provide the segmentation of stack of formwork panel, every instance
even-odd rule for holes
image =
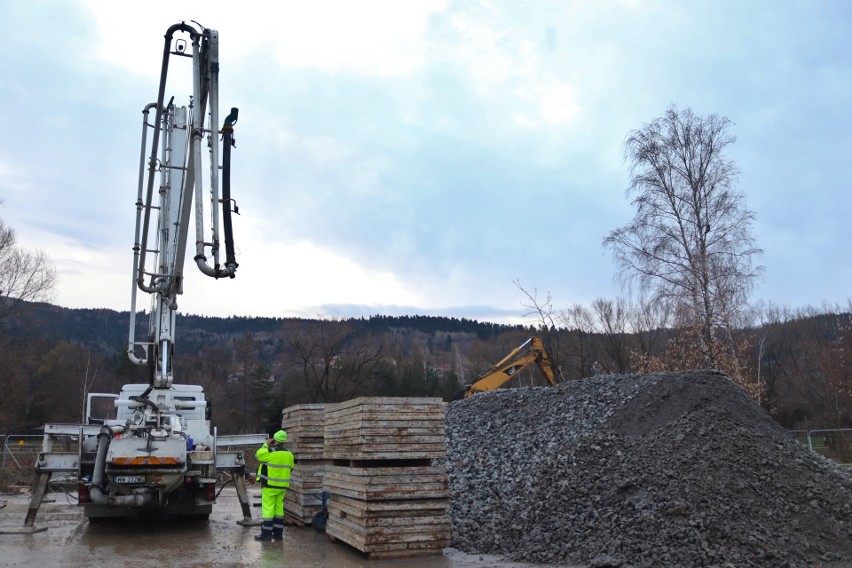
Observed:
[[[285,495],[285,517],[287,521],[299,525],[311,524],[315,514],[322,510],[322,476],[325,469],[332,461],[323,459],[324,447],[324,412],[325,404],[304,404],[285,408],[282,412],[282,427],[288,434],[286,448],[293,452],[297,464],[291,474],[290,486]]]
[[[360,397],[346,402],[327,406],[325,410],[325,458],[333,460],[335,464],[326,468],[323,480],[323,488],[329,492],[327,534],[348,544],[374,558],[398,558],[442,553],[449,544],[451,528],[448,480],[445,467],[433,465],[433,460],[445,457],[444,404],[437,398]]]

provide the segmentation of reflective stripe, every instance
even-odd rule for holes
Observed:
[[[285,484],[289,488],[290,474],[294,466],[286,465],[282,465],[267,463],[263,463],[261,469],[261,473],[258,477],[263,481],[279,484]],[[271,469],[279,469],[288,475],[285,477],[278,477],[272,476],[267,472]],[[264,473],[263,471],[265,466],[266,472]]]
[[[290,478],[279,478],[262,475],[261,478],[268,481],[279,482],[289,483],[290,482]]]

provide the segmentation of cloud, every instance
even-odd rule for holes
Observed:
[[[674,103],[731,117],[738,139],[730,155],[742,169],[741,186],[758,216],[757,239],[766,252],[767,278],[759,294],[794,304],[840,295],[849,269],[843,245],[852,235],[839,212],[849,210],[852,136],[839,118],[852,102],[850,8],[836,4],[772,7],[730,1],[671,4],[644,1],[560,2],[473,1],[268,3],[253,9],[235,9],[232,3],[191,0],[171,7],[89,0],[81,4],[6,3],[0,25],[5,87],[0,96],[0,124],[9,135],[0,142],[0,214],[16,229],[24,246],[49,248],[66,275],[59,296],[80,306],[109,301],[121,310],[127,306],[142,107],[156,97],[165,30],[175,22],[194,19],[221,32],[221,105],[241,107],[232,166],[232,189],[242,214],[234,220],[241,265],[237,279],[226,284],[192,274],[180,308],[205,313],[281,314],[288,310],[323,308],[338,314],[349,305],[453,312],[487,304],[512,312],[520,300],[514,279],[551,291],[557,304],[569,305],[619,293],[611,284],[614,266],[599,244],[607,232],[629,220],[632,210],[624,195],[629,171],[621,156],[622,139]],[[174,58],[167,92],[182,104],[188,97],[188,62]],[[109,283],[114,292],[85,285],[85,275]],[[32,41],[33,28],[52,41]]]
[[[426,56],[422,49],[422,39],[431,17],[448,3],[444,0],[429,0],[412,3],[402,3],[390,0],[374,0],[359,3],[328,1],[301,3],[266,3],[256,9],[235,9],[232,2],[197,0],[182,2],[171,18],[147,5],[123,6],[107,0],[86,0],[85,5],[95,26],[94,53],[102,61],[134,73],[142,73],[150,77],[158,76],[159,68],[152,64],[162,57],[164,32],[174,23],[195,21],[220,32],[223,60],[234,63],[251,58],[269,58],[282,70],[308,68],[328,73],[347,73],[380,77],[406,75],[416,72]],[[151,30],[163,30],[160,36],[152,34]]]

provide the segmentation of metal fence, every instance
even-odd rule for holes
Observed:
[[[812,450],[844,466],[852,468],[852,429],[815,429],[813,430],[791,430],[791,434],[800,442],[807,446]]]
[[[4,469],[8,468],[23,469],[30,469],[34,468],[38,454],[42,451],[43,435],[19,435],[11,434],[0,437],[2,441],[2,458],[0,458],[0,465]]]

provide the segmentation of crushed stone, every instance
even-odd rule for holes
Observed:
[[[852,474],[800,444],[725,376],[712,370],[638,375],[606,375],[551,387],[500,389],[449,404],[446,417],[447,455],[453,529],[452,546],[468,553],[499,554],[516,561],[609,568],[706,567],[852,567]]]

